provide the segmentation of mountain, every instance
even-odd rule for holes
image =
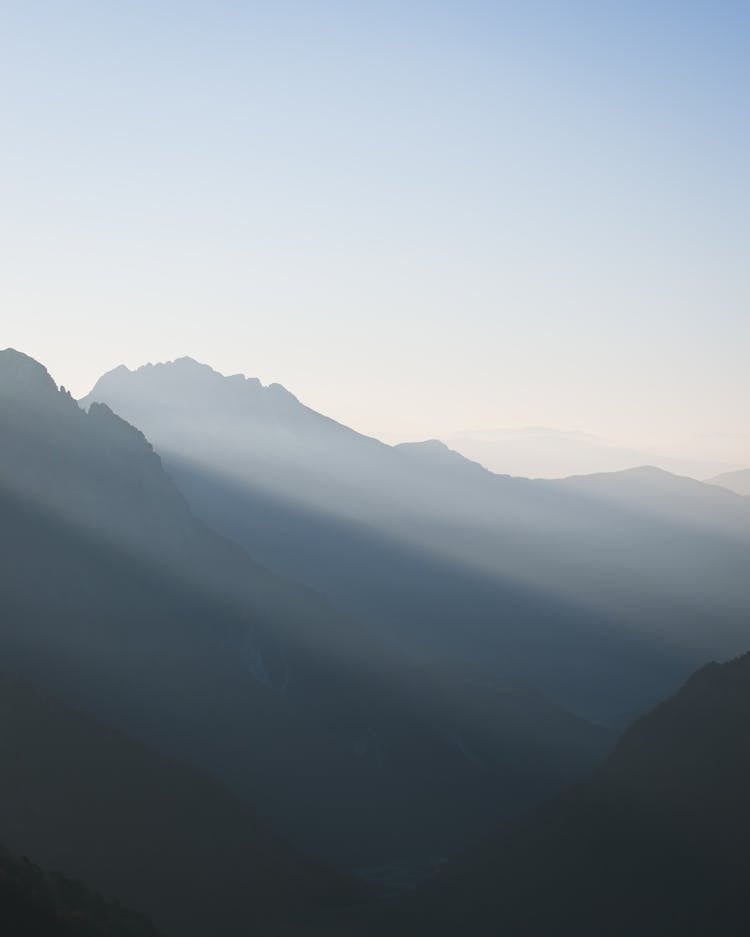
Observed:
[[[359,434],[309,409],[284,389],[238,375],[226,377],[190,358],[131,370],[121,367],[101,378],[81,406],[102,402],[146,431],[196,514],[243,545],[266,566],[325,593],[360,623],[416,659],[448,658],[509,684],[530,686],[590,719],[618,723],[670,693],[702,659],[736,655],[745,645],[750,565],[750,506],[710,485],[647,468],[574,479],[544,481],[496,475],[434,440],[391,447]]]
[[[393,448],[398,454],[406,457],[425,471],[429,473],[450,473],[465,481],[476,481],[484,478],[491,473],[477,462],[472,461],[455,451],[439,440],[432,439],[421,442],[396,444]]]
[[[736,471],[723,473],[708,480],[708,484],[720,486],[734,492],[739,495],[744,496],[750,496],[750,469]]]
[[[474,459],[494,472],[534,478],[560,478],[578,474],[613,473],[653,462],[671,473],[699,478],[720,470],[722,463],[716,460],[685,458],[651,450],[614,445],[592,434],[530,426],[519,428],[494,428],[453,433],[445,437],[445,443],[469,458]]]
[[[257,565],[242,548],[220,536],[195,517],[144,436],[102,404],[83,412],[65,391],[60,391],[42,366],[14,351],[0,352],[0,570],[0,650],[6,670],[20,674],[72,706],[209,775],[307,852],[358,870],[412,861],[423,866],[460,848],[488,822],[537,802],[589,770],[611,746],[612,733],[568,714],[540,694],[439,656],[415,660],[392,649],[376,630],[343,613],[316,592]]]
[[[750,503],[746,503],[733,492],[683,476],[678,476],[653,466],[641,466],[620,472],[573,476],[547,484],[568,491],[572,490],[596,502],[604,502],[626,512],[685,527],[744,537],[750,521]]]
[[[11,937],[159,937],[158,933],[147,919],[122,907],[117,901],[104,899],[76,881],[40,867],[24,856],[19,858],[0,846],[0,932]]]
[[[0,828],[5,844],[18,853],[31,854],[46,867],[60,871],[147,913],[164,934],[184,936],[264,934],[315,914],[327,906],[357,901],[365,892],[358,882],[302,857],[226,790],[188,765],[166,757],[7,674],[0,674],[0,748],[4,760],[0,779]]]
[[[676,695],[633,724],[594,777],[529,816],[498,830],[443,870],[405,909],[404,933],[494,935],[500,933],[546,937],[643,934],[652,937],[716,934],[745,935],[750,927],[746,889],[750,868],[750,804],[747,793],[750,782],[750,654],[723,664],[711,663],[694,674]]]

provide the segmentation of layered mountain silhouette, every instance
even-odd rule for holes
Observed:
[[[702,668],[673,698],[633,724],[601,767],[614,733],[557,705],[551,697],[601,719],[638,709],[673,686],[696,658],[734,653],[746,640],[750,546],[748,500],[733,492],[650,468],[545,482],[495,475],[434,440],[390,448],[307,409],[282,387],[221,375],[189,359],[105,376],[81,408],[35,360],[8,349],[0,354],[0,652],[1,840],[13,851],[0,856],[0,911],[19,934],[151,936],[153,925],[96,892],[148,914],[163,934],[428,935],[740,934],[748,931],[745,907],[750,656]],[[385,893],[445,864],[442,872],[410,897],[378,901],[356,876],[334,871],[324,860],[361,870]]]
[[[203,519],[244,545],[264,564],[326,593],[361,622],[419,660],[436,653],[511,683],[532,686],[593,719],[620,722],[624,715],[643,710],[670,691],[703,659],[734,655],[744,647],[748,602],[745,586],[750,569],[750,503],[720,489],[651,468],[548,482],[496,475],[434,441],[390,447],[312,411],[282,387],[235,375],[227,378],[189,358],[132,370],[119,368],[101,378],[81,406],[102,402],[146,431],[194,509]]]
[[[709,484],[720,486],[742,496],[750,496],[750,469],[746,469],[732,472],[723,473],[708,480]]]
[[[388,933],[497,935],[503,933],[544,937],[644,934],[653,937],[680,935],[745,935],[750,927],[747,883],[750,872],[750,809],[747,792],[750,781],[750,654],[724,664],[711,663],[695,673],[675,696],[635,723],[624,735],[611,755],[594,777],[524,819],[498,830],[455,862],[405,906],[401,920],[388,923]]]
[[[611,744],[611,733],[568,714],[540,695],[437,655],[413,659],[393,650],[375,631],[339,611],[315,591],[271,573],[195,517],[144,436],[102,404],[85,411],[56,386],[42,366],[15,351],[0,352],[0,562],[7,576],[0,600],[0,644],[5,670],[24,676],[70,705],[210,775],[308,852],[351,867],[372,867],[413,858],[421,863],[442,858],[467,842],[491,820],[538,802],[597,763]]]

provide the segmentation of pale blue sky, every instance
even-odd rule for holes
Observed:
[[[0,5],[0,197],[0,346],[13,345],[43,360],[61,382],[82,394],[106,368],[193,355],[226,372],[243,372],[283,383],[311,405],[362,430],[395,439],[442,435],[464,428],[534,424],[584,430],[624,444],[653,445],[750,464],[750,320],[748,275],[750,4],[726,2],[315,2],[5,2]]]

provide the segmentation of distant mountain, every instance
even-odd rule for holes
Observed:
[[[750,526],[750,503],[745,503],[732,492],[687,477],[675,475],[653,466],[640,466],[621,472],[575,476],[548,483],[563,490],[573,490],[577,493],[632,512],[690,527],[698,527],[705,531],[713,530],[741,534]]]
[[[722,466],[720,462],[671,456],[667,453],[614,445],[589,433],[565,431],[544,427],[524,427],[516,429],[502,428],[458,432],[445,436],[445,443],[497,473],[536,478],[560,478],[572,475],[622,471],[630,468],[653,463],[672,473],[699,478],[718,471]]]
[[[456,477],[469,481],[483,479],[491,473],[477,462],[471,461],[439,440],[433,439],[421,442],[405,443],[397,444],[394,448],[398,454],[405,456],[415,464],[420,466],[428,473],[441,472],[454,473]]]
[[[701,483],[647,468],[562,481],[536,481],[493,474],[436,441],[389,447],[315,413],[278,385],[265,386],[239,375],[225,377],[190,358],[131,370],[122,367],[102,377],[82,405],[101,401],[146,431],[195,511],[217,529],[243,544],[264,564],[326,593],[372,631],[421,661],[429,655],[449,657],[510,684],[530,685],[592,719],[616,721],[654,704],[707,656],[731,656],[745,646],[750,566],[750,504]]]
[[[635,723],[624,735],[611,756],[593,778],[529,816],[497,831],[453,863],[408,906],[402,928],[409,935],[471,934],[479,937],[504,933],[534,937],[598,937],[602,935],[669,937],[673,935],[745,935],[750,928],[747,882],[750,875],[750,801],[747,795],[750,784],[750,654],[725,664],[711,663],[693,675],[675,696]],[[402,933],[392,923],[387,933]]]
[[[597,763],[611,744],[612,734],[567,714],[537,692],[509,687],[507,682],[437,656],[415,660],[394,651],[375,630],[340,612],[316,592],[269,572],[195,518],[144,436],[102,404],[83,412],[35,361],[11,351],[0,353],[0,570],[0,649],[6,669],[26,676],[68,703],[210,774],[305,850],[353,868],[383,866],[395,859],[424,862],[458,849],[491,819],[538,802]]]
[[[708,484],[720,486],[734,492],[739,495],[744,496],[750,496],[750,469],[724,473],[708,479]]]
[[[122,907],[117,901],[104,899],[80,883],[62,875],[41,868],[25,856],[17,856],[0,847],[0,932],[9,937],[159,937],[158,933],[147,919]]]
[[[0,828],[5,844],[18,853],[29,854],[45,866],[86,882],[100,893],[121,899],[129,906],[146,912],[167,936],[265,934],[311,917],[327,906],[356,902],[365,892],[358,882],[303,858],[222,787],[183,763],[171,760],[6,674],[0,674],[0,749],[4,758],[0,779]]]

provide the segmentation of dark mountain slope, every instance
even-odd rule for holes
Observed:
[[[252,562],[245,552],[195,520],[142,435],[101,405],[85,413],[53,384],[42,367],[18,354],[6,352],[0,360],[0,570],[0,648],[6,668],[26,675],[67,701],[210,773],[308,851],[359,867],[405,858],[442,857],[484,828],[489,819],[532,804],[595,765],[610,743],[609,733],[569,716],[544,699],[450,665],[436,666],[402,657],[311,591],[274,576]]]
[[[165,933],[186,937],[210,933],[217,935],[265,934],[296,917],[311,917],[324,906],[356,901],[364,891],[357,883],[301,857],[253,816],[235,797],[185,764],[175,762],[6,675],[0,673],[0,749],[3,767],[0,777],[0,832],[7,846],[34,856],[37,861],[87,882],[103,894],[116,896],[130,906],[145,911]]]
[[[0,847],[0,933],[9,937],[160,937],[147,919],[125,909],[118,902],[105,900],[77,882],[61,875],[44,870],[25,857],[17,857]]]
[[[711,663],[691,677],[678,694],[638,721],[623,736],[613,753],[591,780],[524,819],[502,829],[448,867],[435,883],[423,889],[405,926],[408,933],[494,935],[500,933],[538,937],[585,935],[740,935],[750,930],[747,884],[750,879],[750,675],[750,654],[725,664]]]

